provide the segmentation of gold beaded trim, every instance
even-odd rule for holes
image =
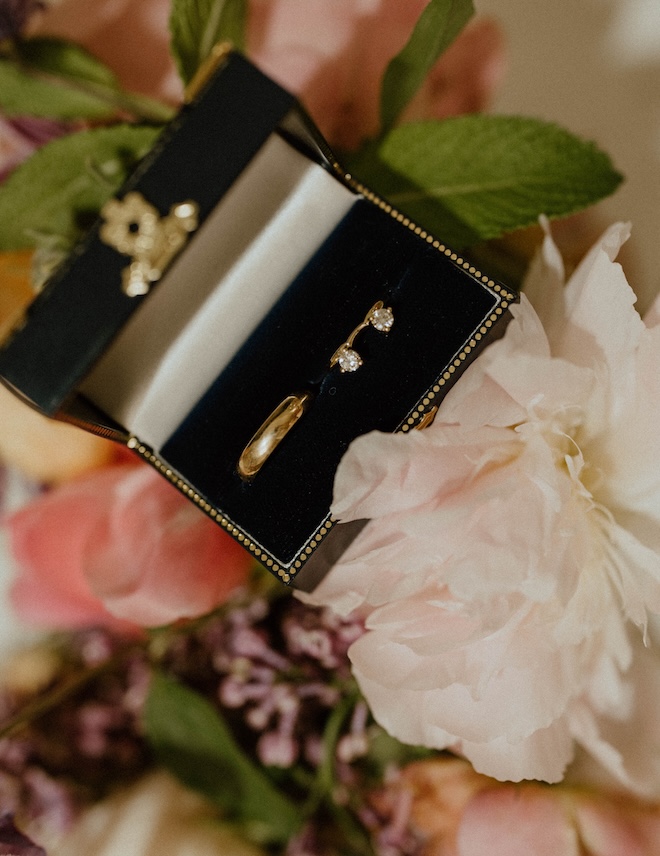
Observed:
[[[279,561],[270,553],[212,504],[174,470],[136,437],[131,437],[127,444],[128,448],[134,451],[150,464],[176,488],[247,549],[265,566],[274,573],[285,583],[290,583],[294,576],[328,532],[335,522],[329,518],[319,528],[295,562],[288,565]]]
[[[424,421],[436,398],[495,323],[517,297],[459,256],[388,203],[349,175],[344,175],[345,179],[352,188],[413,232],[470,274],[497,297],[498,305],[460,352],[400,425],[396,432],[408,432]],[[299,555],[289,565],[280,561],[218,509],[210,503],[175,471],[137,438],[132,436],[126,444],[160,472],[167,480],[254,555],[263,564],[286,584],[291,582],[337,522],[329,515],[315,532]]]
[[[396,430],[405,433],[417,426],[424,418],[434,400],[447,384],[469,355],[478,345],[494,324],[504,313],[511,303],[516,301],[516,296],[447,247],[375,193],[348,174],[345,178],[353,189],[446,256],[459,267],[463,268],[498,298],[498,304],[491,315],[487,318],[462,350],[458,353],[442,375],[419,402],[415,408]]]

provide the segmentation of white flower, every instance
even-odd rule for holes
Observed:
[[[481,771],[500,779],[561,779],[578,741],[630,787],[649,794],[660,784],[660,731],[648,715],[642,726],[643,705],[660,696],[660,671],[655,655],[642,649],[648,612],[660,613],[660,326],[646,327],[634,309],[634,296],[614,258],[629,229],[615,225],[604,236],[564,287],[561,259],[549,236],[529,276],[527,291],[539,314],[524,295],[505,336],[481,356],[443,402],[434,425],[424,432],[392,436],[373,433],[354,442],[337,474],[333,513],[342,520],[373,519],[311,597],[344,613],[359,608],[366,616],[367,633],[350,649],[355,673],[377,719],[394,736],[411,743],[459,750]]]

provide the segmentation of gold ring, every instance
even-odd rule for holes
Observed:
[[[271,454],[302,416],[311,402],[313,397],[309,391],[296,395],[290,395],[280,403],[259,428],[243,451],[238,461],[237,470],[241,478],[245,480],[250,480],[254,478]]]

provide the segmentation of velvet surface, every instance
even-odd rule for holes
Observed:
[[[352,439],[373,429],[391,432],[397,429],[495,308],[497,297],[463,269],[367,200],[358,201],[163,448],[161,456],[255,541],[285,564],[291,563],[328,515],[335,469]],[[315,394],[312,406],[276,449],[252,482],[244,482],[235,471],[241,452],[261,423],[287,395],[306,390]],[[370,327],[361,332],[353,345],[365,361],[359,371],[344,374],[328,365],[333,354],[379,299],[392,307],[395,321],[387,335]]]

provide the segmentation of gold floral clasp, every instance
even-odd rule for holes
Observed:
[[[129,297],[147,294],[153,283],[160,279],[174,258],[188,241],[190,234],[198,228],[199,206],[193,201],[178,203],[172,206],[168,215],[161,217],[157,209],[138,192],[130,192],[121,200],[111,199],[102,208],[101,215],[105,221],[100,230],[100,239],[119,252],[131,257],[132,263],[122,271],[122,289]]]

